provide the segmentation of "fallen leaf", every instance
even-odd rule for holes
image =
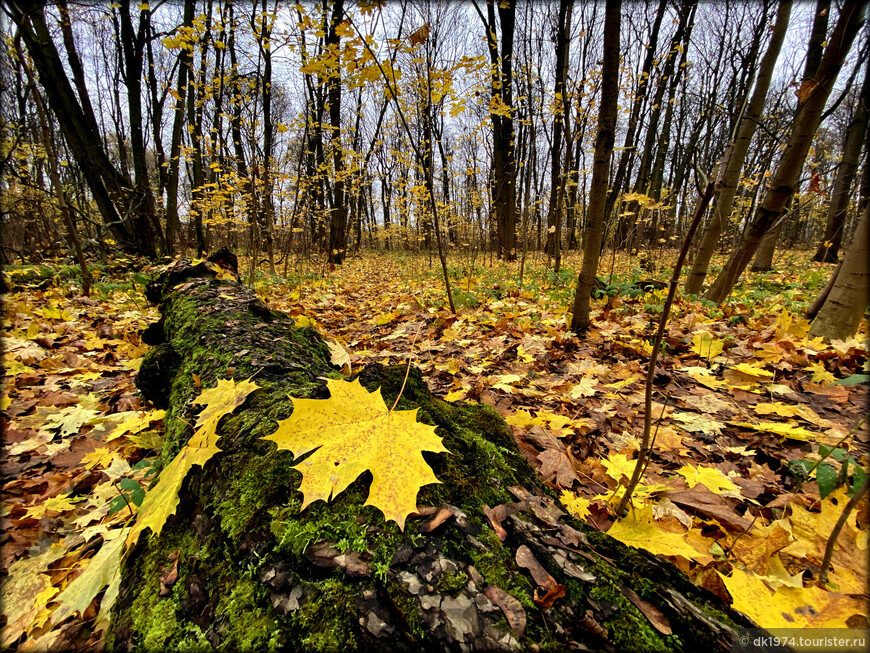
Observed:
[[[352,382],[328,379],[327,384],[331,397],[325,400],[293,398],[294,410],[290,418],[280,421],[275,432],[263,439],[275,442],[279,449],[289,449],[297,458],[313,450],[310,456],[294,467],[303,474],[299,489],[304,495],[302,510],[315,500],[326,501],[340,493],[367,469],[373,476],[366,505],[373,505],[383,512],[387,520],[393,520],[403,529],[406,516],[416,510],[416,496],[423,485],[440,482],[422,456],[422,451],[447,452],[434,427],[416,422],[417,410],[389,411],[379,390],[370,393],[356,380]]]
[[[518,600],[495,585],[488,585],[483,593],[497,606],[501,609],[505,616],[509,626],[514,634],[518,639],[522,637],[526,626],[527,619],[525,611],[522,605]]]

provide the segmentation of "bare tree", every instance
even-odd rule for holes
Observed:
[[[816,73],[812,79],[805,80],[798,92],[799,102],[787,145],[777,165],[764,200],[746,231],[743,241],[726,263],[719,275],[706,294],[707,299],[720,303],[728,297],[737,281],[755,254],[763,237],[778,222],[794,192],[799,173],[821,119],[821,115],[839,71],[855,37],[862,24],[866,2],[844,5]]]
[[[870,64],[865,63],[865,75],[860,94],[844,138],[842,157],[838,165],[828,210],[825,231],[820,244],[813,258],[814,261],[836,262],[842,240],[851,190],[858,168],[859,159],[862,146],[867,148],[866,135],[870,110]]]
[[[754,89],[739,125],[736,136],[728,147],[722,161],[722,176],[712,215],[704,232],[685,285],[685,291],[689,294],[697,294],[701,290],[711,259],[723,230],[730,216],[740,177],[751,142],[755,134],[768,93],[769,86],[788,26],[792,5],[791,0],[781,0],[769,45],[761,61]]]
[[[590,194],[588,226],[583,251],[583,261],[576,288],[570,325],[571,330],[581,332],[587,330],[590,324],[590,301],[598,266],[603,235],[606,202],[610,164],[615,138],[615,131],[619,85],[619,71],[621,0],[608,0],[605,11],[604,44],[601,99],[593,165],[592,185]]]

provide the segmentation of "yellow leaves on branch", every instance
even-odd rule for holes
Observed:
[[[447,452],[434,427],[416,422],[417,410],[390,411],[378,390],[371,394],[356,380],[352,382],[328,379],[327,384],[331,397],[325,400],[293,398],[294,410],[290,418],[279,422],[278,430],[264,439],[274,441],[280,449],[289,449],[296,458],[313,451],[310,456],[294,467],[302,473],[300,489],[304,497],[302,509],[318,499],[326,501],[342,492],[365,471],[370,471],[373,478],[366,503],[380,509],[388,520],[395,520],[402,530],[407,515],[416,511],[416,497],[422,485],[440,482],[422,456],[422,451]]]
[[[174,513],[179,502],[178,494],[184,479],[194,465],[203,465],[220,449],[215,445],[218,439],[217,426],[222,417],[231,413],[246,400],[247,396],[259,387],[248,379],[237,384],[230,379],[218,381],[215,387],[204,391],[193,403],[205,405],[195,424],[196,431],[185,447],[161,473],[156,485],[148,491],[139,510],[137,519],[127,538],[128,547],[136,542],[141,532],[149,527],[153,535],[160,533],[167,519]]]

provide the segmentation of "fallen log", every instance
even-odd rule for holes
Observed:
[[[316,501],[302,511],[296,459],[263,438],[292,413],[291,397],[327,398],[324,377],[341,377],[329,363],[329,350],[313,328],[296,328],[289,316],[269,309],[250,289],[202,264],[180,261],[161,274],[148,287],[149,300],[160,304],[162,318],[145,333],[153,348],[144,359],[137,381],[144,397],[167,408],[165,445],[159,459],[167,465],[191,437],[196,411],[191,401],[222,378],[254,379],[260,388],[220,424],[220,452],[202,467],[194,466],[181,487],[179,506],[157,537],[144,533],[122,562],[122,581],[106,640],[107,650],[270,650],[280,648],[327,651],[368,649],[407,650],[667,650],[730,649],[735,628],[755,625],[691,581],[671,563],[623,544],[565,515],[520,452],[507,425],[491,407],[439,400],[431,395],[421,374],[412,368],[397,409],[419,408],[418,421],[435,426],[449,453],[423,454],[442,483],[424,486],[418,496],[418,514],[408,517],[403,531],[373,506],[363,506],[372,477],[368,471],[330,502]],[[380,387],[389,407],[403,388],[405,367],[368,366],[358,377],[370,392]]]

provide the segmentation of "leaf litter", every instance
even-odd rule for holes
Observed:
[[[868,426],[854,427],[865,413],[867,342],[859,337],[827,344],[807,337],[808,325],[794,308],[813,297],[760,297],[747,283],[720,309],[678,297],[656,377],[655,450],[628,517],[617,521],[612,511],[631,472],[642,428],[645,364],[663,293],[597,303],[597,317],[585,339],[565,331],[570,285],[540,269],[529,269],[524,287],[516,284],[516,269],[500,264],[462,267],[455,275],[464,292],[474,299],[453,316],[446,308],[433,269],[425,270],[425,259],[367,254],[327,277],[297,274],[289,282],[263,277],[254,287],[270,307],[290,313],[299,326],[314,326],[329,342],[334,364],[348,377],[368,363],[413,363],[423,371],[433,392],[449,401],[471,401],[493,405],[510,424],[519,448],[571,514],[633,546],[639,546],[672,560],[691,577],[764,626],[867,626],[867,501],[847,521],[835,547],[827,586],[814,584],[829,534],[867,465]],[[77,296],[74,287],[21,288],[5,296],[3,352],[4,486],[3,542],[4,646],[22,641],[48,649],[100,643],[124,542],[130,540],[130,517],[147,505],[122,487],[150,488],[150,462],[160,451],[163,412],[143,404],[132,382],[146,348],[139,334],[158,314],[121,269],[105,283],[98,300]],[[519,635],[526,619],[507,596],[494,598]],[[216,454],[216,420],[200,417],[204,448]],[[558,589],[543,577],[541,602],[558,602]],[[246,397],[230,388],[224,410],[233,411]],[[160,530],[144,518],[132,528]]]

